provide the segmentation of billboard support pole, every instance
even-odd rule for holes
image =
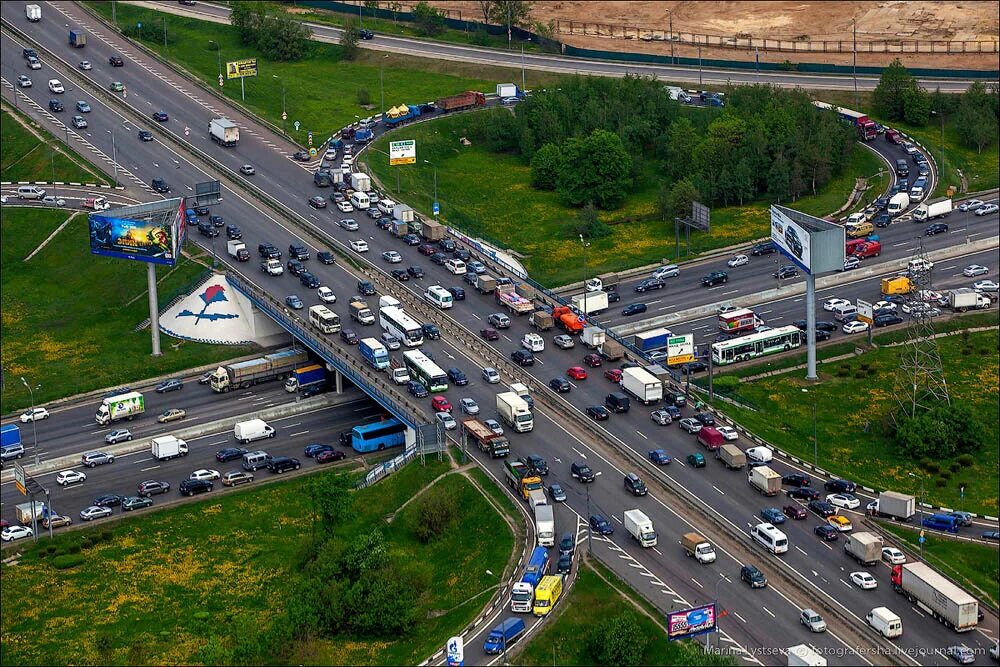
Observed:
[[[817,380],[816,359],[816,338],[815,333],[816,329],[815,292],[815,277],[811,272],[806,275],[806,316],[807,328],[806,332],[807,340],[807,371],[806,380]]]
[[[150,321],[152,348],[152,356],[156,357],[161,356],[159,324],[158,299],[155,264],[151,263],[147,263],[147,278],[149,299]]]

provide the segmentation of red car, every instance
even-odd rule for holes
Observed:
[[[604,377],[609,380],[616,383],[620,383],[622,378],[622,370],[617,368],[612,368],[614,369],[609,369],[604,372]]]
[[[453,408],[452,404],[448,401],[446,397],[438,395],[434,397],[431,402],[431,406],[434,412],[452,412]]]
[[[337,450],[325,450],[315,456],[315,460],[320,464],[342,460],[346,458],[345,452]]]
[[[586,365],[592,368],[601,366],[602,362],[601,357],[595,353],[591,353],[584,356],[583,360]]]
[[[432,255],[438,252],[438,248],[434,244],[426,243],[418,247],[418,252],[423,255],[428,256]]]
[[[785,505],[782,510],[786,516],[794,520],[799,520],[806,519],[807,513],[803,508],[797,505]]]
[[[499,334],[495,329],[491,328],[485,328],[480,330],[481,337],[488,341],[495,341],[499,340]]]
[[[566,371],[566,375],[571,378],[575,380],[585,380],[587,377],[587,373],[585,369],[581,367],[571,367]]]

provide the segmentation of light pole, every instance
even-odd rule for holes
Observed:
[[[221,63],[221,44],[220,44],[214,40],[208,40],[208,43],[215,44],[217,52],[217,56],[219,73],[219,83],[220,87],[222,86],[224,81],[222,68]]]
[[[438,212],[437,214],[438,197],[437,188],[436,165],[428,160],[423,160],[423,162],[431,165],[433,169],[434,197],[434,205],[432,209],[433,214],[436,219]]]
[[[586,489],[587,511],[587,520],[589,524],[591,515],[590,496],[590,483],[585,484]],[[592,543],[592,537],[593,527],[588,525],[588,555],[592,557],[593,556]],[[603,472],[597,472],[595,475],[595,479],[600,476]]]
[[[502,659],[504,665],[508,664],[507,662],[506,649],[506,639],[505,635],[502,639],[502,652],[503,656]],[[494,574],[491,570],[487,569],[484,572],[488,575],[497,578],[497,587],[499,587],[501,582],[499,576]]]
[[[589,274],[588,269],[588,256],[587,249],[590,244],[586,241],[581,233],[579,236],[583,249],[583,260],[585,276],[584,280],[583,309],[585,317],[589,317],[589,313],[587,309],[587,300],[588,290],[586,281]]]
[[[31,403],[33,440],[34,462],[36,466],[39,464],[39,455],[37,445],[37,434],[35,424],[35,405],[33,397],[33,388],[29,385],[23,375],[20,379],[23,385],[28,389]],[[39,389],[42,385],[39,384],[34,387],[34,389]]]
[[[384,85],[383,81],[384,65],[384,60],[388,58],[390,54],[384,54],[382,61],[380,64],[380,89],[381,111],[381,118],[385,119],[384,98]]]
[[[818,467],[818,448],[817,425],[817,400],[815,394],[812,394],[812,411],[813,433],[814,455],[814,466]],[[808,394],[811,392],[806,388],[802,388],[801,391]]]
[[[278,80],[281,86],[282,94],[282,112],[281,116],[282,120],[282,130],[284,134],[287,134],[285,129],[285,125],[287,118],[286,108],[285,103],[285,86],[282,79],[276,75],[272,74],[272,77]]]
[[[118,186],[118,167],[117,163],[116,142],[116,135],[114,131],[110,130],[105,131],[112,135],[113,158],[114,176],[115,186]]]
[[[715,586],[715,598],[714,596],[715,603],[716,625],[715,632],[719,633],[718,625],[719,603],[719,588],[722,583],[729,583],[724,574],[720,573],[720,575]],[[710,635],[706,635],[706,650],[708,647]]]
[[[924,511],[923,507],[924,503],[924,482],[923,475],[918,476],[912,472],[908,472],[909,477],[918,478],[920,482],[920,536],[918,541],[920,550],[921,559],[923,559],[923,529]]]

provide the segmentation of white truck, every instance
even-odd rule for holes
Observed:
[[[957,632],[971,631],[978,626],[978,601],[972,596],[922,562],[915,562],[893,566],[890,578],[893,588],[896,592],[906,596],[908,600],[929,611],[933,617]]]
[[[15,510],[18,520],[23,525],[30,526],[32,522],[33,518],[39,520],[43,519],[48,513],[46,503],[36,500],[34,503],[30,502],[16,505]]]
[[[891,197],[887,205],[886,211],[890,216],[894,217],[903,213],[910,203],[909,193],[905,192],[899,192]]]
[[[868,513],[880,517],[895,519],[901,521],[910,521],[915,514],[916,498],[911,495],[890,491],[885,491],[880,493],[878,498],[867,506]]]
[[[549,547],[554,546],[555,530],[554,515],[553,508],[547,504],[534,506],[534,512],[536,528],[537,544],[540,546]]]
[[[545,493],[542,489],[532,489],[528,491],[528,505],[533,508],[539,505],[547,505],[548,503]]]
[[[272,438],[275,434],[275,429],[267,424],[263,419],[252,419],[245,421],[236,423],[234,427],[234,433],[236,440],[242,443],[248,443],[259,439]]]
[[[573,305],[577,310],[585,315],[599,314],[608,308],[609,304],[608,295],[605,291],[597,290],[599,291],[590,291],[583,294],[573,296],[572,301]]]
[[[144,412],[144,398],[141,393],[133,391],[103,399],[94,418],[98,424],[103,426],[122,419],[126,419],[130,421]]]
[[[527,386],[521,383],[512,383],[509,387],[510,391],[518,395],[521,399],[525,401],[530,409],[534,409],[534,401]]]
[[[496,402],[497,411],[502,421],[512,428],[517,432],[530,432],[533,428],[533,417],[527,402],[513,392],[497,393]]]
[[[694,557],[700,564],[708,564],[714,562],[717,556],[713,546],[703,537],[699,534],[691,532],[683,535],[681,541],[682,547],[688,557]]]
[[[240,262],[245,262],[250,260],[250,254],[244,242],[240,240],[229,240],[227,243],[227,251],[230,256]]]
[[[946,294],[949,307],[958,312],[964,312],[971,309],[985,309],[991,307],[991,300],[989,296],[982,294],[971,288],[959,288],[950,290]]]
[[[151,441],[151,452],[153,457],[160,461],[164,461],[179,457],[183,457],[187,455],[189,451],[187,443],[183,440],[170,435],[154,437]]]
[[[641,402],[647,405],[663,401],[663,384],[661,380],[644,369],[637,367],[624,369],[622,372],[621,387],[627,393],[635,397]]]
[[[684,89],[674,86],[665,86],[665,89],[671,99],[685,104],[691,102],[691,97]]]
[[[410,377],[408,371],[403,363],[395,359],[390,359],[390,365],[389,376],[396,385],[404,385],[410,381]]]
[[[632,509],[624,512],[624,524],[627,531],[643,548],[655,547],[657,544],[657,535],[654,529],[652,521],[639,509]]]
[[[233,122],[225,118],[213,118],[209,124],[209,134],[213,141],[220,145],[228,147],[234,146],[239,142],[240,134],[238,126]]]
[[[360,172],[351,173],[351,184],[353,189],[362,192],[367,192],[371,190],[371,180],[368,175]]]
[[[755,488],[764,495],[770,497],[775,496],[781,491],[781,475],[767,466],[756,466],[750,469],[748,476],[748,484]]]
[[[35,4],[29,4],[25,6],[26,17],[28,21],[33,22],[39,22],[41,19],[41,9],[39,5]]]
[[[809,646],[805,644],[801,644],[787,648],[787,665],[790,667],[827,667],[827,659],[820,655]]]
[[[928,201],[917,206],[912,213],[914,222],[924,222],[939,217],[943,217],[948,215],[953,211],[952,203],[952,199],[947,197],[940,197]]]
[[[276,259],[266,259],[261,264],[261,271],[268,275],[275,276],[283,275],[284,268],[280,261]]]
[[[874,565],[880,560],[882,547],[884,543],[882,537],[869,532],[859,532],[845,535],[844,549],[845,553],[861,565]]]

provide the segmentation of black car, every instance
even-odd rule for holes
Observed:
[[[359,38],[363,40],[370,40],[374,38],[374,33],[367,29],[359,29],[358,34]]]
[[[270,459],[267,463],[267,467],[270,472],[278,474],[293,470],[298,470],[301,466],[300,462],[297,458],[285,456],[277,456]]]
[[[948,232],[949,228],[946,223],[933,223],[927,227],[924,233],[927,236]]]
[[[857,489],[856,483],[843,479],[835,479],[824,482],[824,486],[825,490],[830,493],[854,493]]]
[[[622,309],[622,316],[630,316],[638,314],[645,313],[648,309],[646,304],[642,303],[636,303],[628,305]]]
[[[213,482],[206,480],[186,479],[181,482],[179,486],[179,490],[182,495],[189,496],[212,491],[214,487]]]
[[[423,398],[429,395],[429,393],[422,383],[412,380],[407,383],[407,389],[410,394],[417,398]]]
[[[471,258],[471,254],[468,250],[462,249],[457,249],[451,253],[453,257],[460,260],[464,262],[468,262]]]
[[[123,496],[115,494],[104,494],[94,499],[92,505],[103,507],[112,507],[121,505],[124,498]]]
[[[308,202],[311,207],[319,209],[326,208],[327,204],[326,199],[321,196],[317,195],[309,198]]]
[[[815,341],[819,342],[831,339],[831,332],[823,330],[817,330],[815,333]]]
[[[64,111],[64,106],[61,101],[53,99],[49,101],[48,106],[49,110],[55,112],[60,112]]]
[[[152,189],[158,193],[164,194],[171,192],[171,187],[166,183],[164,179],[160,178],[154,178],[151,182]]]
[[[442,252],[437,252],[429,256],[429,260],[436,265],[443,266],[446,262],[448,258],[446,254]]]
[[[450,239],[441,239],[438,243],[439,248],[443,251],[449,253],[454,252],[457,247],[454,241]]]
[[[609,419],[610,413],[604,406],[598,405],[590,406],[586,409],[587,415],[597,421],[604,421]]]
[[[34,58],[38,58],[37,52],[32,48],[25,48],[21,51],[24,59]]]
[[[376,221],[376,225],[379,229],[386,230],[391,229],[392,224],[390,220],[386,218],[377,218]]]
[[[297,276],[306,271],[305,266],[299,261],[295,259],[288,259],[286,265],[287,271],[292,275]]]
[[[300,283],[305,287],[313,289],[320,287],[320,282],[310,271],[304,271],[299,274]]]
[[[760,243],[753,246],[750,251],[750,254],[754,256],[759,256],[769,254],[776,252],[776,247],[773,242],[768,242]]]
[[[753,588],[762,588],[767,586],[767,580],[764,574],[757,568],[753,565],[749,565],[749,564],[742,567],[740,573],[741,580],[748,583]]]
[[[221,228],[225,226],[225,221],[223,217],[218,215],[209,215],[209,221],[216,227]]]
[[[268,243],[264,243],[258,245],[258,252],[261,257],[267,259],[280,259],[281,255],[280,251],[272,244]]]
[[[395,269],[390,272],[392,276],[401,282],[409,281],[410,277],[408,272],[402,269]]]
[[[526,350],[517,350],[510,353],[510,359],[522,367],[534,365],[534,357],[532,353]]]
[[[665,285],[664,281],[654,278],[650,278],[642,281],[634,287],[634,291],[641,293],[651,290],[657,290],[662,289]]]
[[[590,466],[584,462],[575,462],[571,464],[571,477],[585,483],[595,482],[596,478],[596,475]]]
[[[635,496],[647,496],[648,490],[645,484],[637,474],[630,472],[624,476],[624,488]]]
[[[808,507],[810,510],[824,519],[837,513],[837,509],[830,503],[826,501],[816,499],[808,502]]]
[[[704,426],[714,426],[716,422],[712,414],[707,412],[698,412],[694,418]]]
[[[291,244],[289,247],[289,256],[297,260],[304,261],[308,260],[310,256],[308,250],[302,245]]]
[[[712,286],[728,283],[728,274],[723,271],[714,271],[702,278],[702,286]]]
[[[167,113],[160,111],[152,113],[152,118],[159,122],[165,122],[169,120],[169,117]]]
[[[826,541],[835,541],[839,539],[839,531],[831,525],[825,523],[816,526],[814,529],[814,533]]]
[[[464,289],[456,286],[447,287],[447,291],[452,295],[454,301],[462,301],[466,299],[466,294]]]
[[[226,225],[226,234],[228,239],[233,240],[238,240],[242,239],[243,235],[241,229],[234,225]]]
[[[431,323],[424,323],[422,326],[422,330],[425,337],[430,340],[436,340],[441,338],[440,330],[435,324]]]
[[[591,528],[600,535],[611,535],[614,531],[612,524],[605,518],[601,515],[592,515],[589,520]]]
[[[124,61],[121,56],[115,55],[109,57],[109,64],[113,67],[124,67]]]
[[[218,230],[214,228],[211,224],[206,221],[200,221],[197,226],[200,234],[207,237],[217,237],[220,235]]]
[[[375,288],[372,282],[365,280],[363,280],[358,282],[357,286],[358,292],[362,295],[368,296],[376,294]]]
[[[884,213],[877,216],[874,221],[874,226],[878,228],[883,228],[888,227],[891,223],[892,219],[888,214],[884,214]]]
[[[335,263],[335,257],[332,252],[326,251],[319,251],[317,254],[317,258],[322,264],[326,265],[330,265]]]
[[[798,272],[797,268],[792,265],[782,265],[779,269],[772,274],[773,277],[780,280],[797,276]]]
[[[340,333],[340,337],[343,341],[349,345],[355,345],[359,343],[359,338],[355,332],[351,329],[342,329]]]
[[[540,476],[547,476],[549,473],[549,467],[547,461],[543,458],[537,455],[528,455],[522,461],[532,470]]]
[[[817,321],[815,325],[817,332],[823,331],[829,333],[835,331],[839,328],[835,323],[826,321]],[[807,324],[806,320],[795,320],[792,324],[804,332],[807,328]]]
[[[607,298],[609,303],[616,303],[621,301],[621,297],[619,293],[615,291],[607,292]]]
[[[178,379],[167,379],[158,384],[155,389],[155,393],[164,393],[181,390],[183,387],[183,382]]]
[[[811,485],[811,481],[808,476],[800,473],[792,473],[787,475],[782,476],[782,484],[795,487],[806,487]]]
[[[695,361],[684,364],[681,368],[682,373],[686,375],[706,371],[708,368],[708,364],[703,361],[697,360]]]
[[[447,370],[446,373],[449,379],[457,386],[463,386],[468,385],[468,380],[466,375],[459,368],[452,367]]]
[[[793,498],[811,501],[816,500],[820,498],[820,492],[809,487],[797,487],[788,490],[786,493],[789,498]]]
[[[873,320],[873,325],[876,327],[883,327],[902,323],[903,319],[893,313],[885,313],[874,316]]]
[[[215,457],[218,462],[228,462],[228,461],[241,459],[248,450],[243,448],[229,447],[220,450],[216,453]]]
[[[549,381],[550,388],[560,393],[566,393],[571,391],[572,386],[566,378],[558,377]]]
[[[418,266],[411,266],[407,268],[407,272],[411,277],[416,278],[423,278],[425,274],[422,268]]]
[[[138,137],[141,141],[146,142],[153,141],[154,138],[152,133],[147,130],[138,130]]]

